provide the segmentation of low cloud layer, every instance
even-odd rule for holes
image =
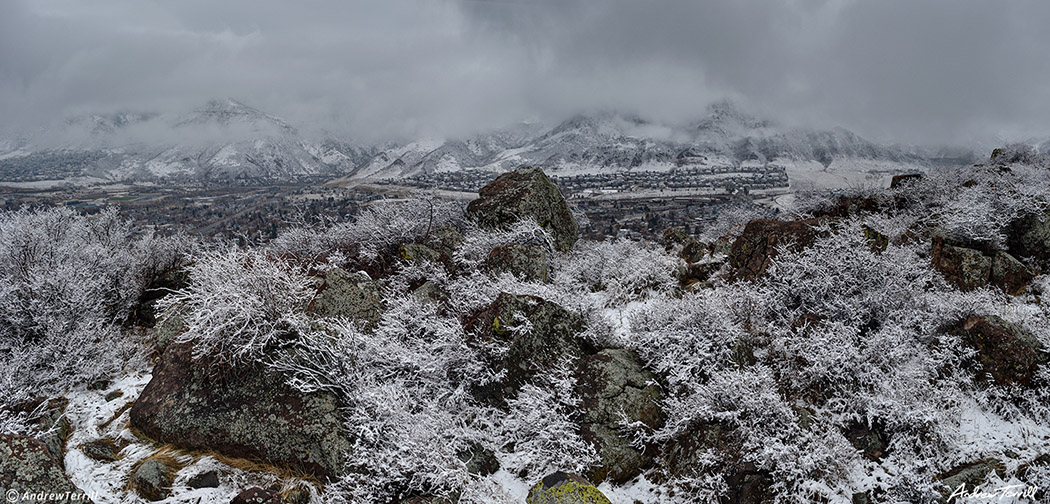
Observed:
[[[83,113],[119,110],[172,112],[190,109],[214,98],[232,97],[289,120],[300,127],[372,140],[397,137],[461,135],[526,119],[554,120],[585,109],[618,109],[668,121],[685,121],[700,115],[710,101],[728,97],[788,122],[825,126],[838,124],[883,142],[952,143],[1022,138],[1050,134],[1050,29],[1050,4],[1035,1],[991,2],[980,0],[793,0],[785,2],[734,1],[524,0],[382,0],[291,2],[260,0],[154,2],[127,0],[0,0],[0,128],[14,129]]]

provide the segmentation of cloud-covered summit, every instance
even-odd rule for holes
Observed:
[[[884,142],[949,143],[1039,136],[1050,132],[1050,59],[1043,54],[1050,45],[1050,6],[1039,2],[804,0],[781,2],[577,0],[369,0],[292,3],[269,0],[134,2],[127,0],[0,0],[0,129],[17,129],[69,116],[126,111],[168,112],[183,110],[215,98],[231,96],[304,126],[366,140],[466,135],[527,119],[560,120],[584,110],[614,109],[667,121],[687,121],[700,116],[709,103],[728,97],[786,121],[821,126],[840,125]]]

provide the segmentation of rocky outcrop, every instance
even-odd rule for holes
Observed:
[[[729,256],[729,264],[734,268],[733,277],[750,281],[764,274],[776,255],[778,246],[785,244],[800,248],[811,246],[818,235],[812,227],[819,223],[819,219],[808,219],[788,222],[761,219],[749,221],[742,233],[733,244]]]
[[[556,472],[545,477],[530,490],[526,500],[526,504],[611,504],[608,498],[591,483],[582,477],[577,475],[561,472]]]
[[[479,198],[471,202],[467,208],[467,214],[485,228],[497,228],[504,227],[524,219],[533,219],[553,236],[556,250],[568,252],[578,239],[579,233],[577,224],[564,198],[559,190],[539,168],[524,167],[501,175],[479,191]]]
[[[1035,336],[1020,326],[996,316],[969,317],[953,330],[965,343],[976,349],[980,369],[977,376],[981,379],[990,379],[1001,385],[1015,384],[1025,386],[1030,385],[1039,367],[1048,363],[1048,355],[1045,348]]]
[[[27,493],[32,494],[42,493],[61,495],[61,498],[48,502],[90,502],[85,494],[71,483],[58,463],[51,455],[45,445],[36,439],[24,436],[0,434],[0,488],[5,492],[13,491],[23,495]]]
[[[504,379],[478,392],[482,399],[495,404],[504,404],[507,398],[514,397],[521,386],[538,372],[559,364],[566,359],[577,360],[594,351],[592,347],[576,336],[583,328],[583,320],[578,314],[568,311],[556,304],[537,297],[502,293],[486,309],[472,317],[467,323],[479,337],[488,340],[501,340],[510,344],[508,350],[496,367],[506,371]],[[526,326],[530,330],[518,330]]]
[[[508,272],[526,281],[543,282],[548,282],[548,266],[549,258],[546,248],[538,245],[512,243],[496,247],[491,251],[484,264],[492,272]]]
[[[262,366],[231,370],[219,378],[192,360],[192,347],[188,344],[176,344],[166,351],[154,370],[152,378],[130,411],[132,426],[150,439],[187,449],[214,451],[228,456],[264,461],[273,465],[307,472],[323,479],[340,475],[351,444],[345,433],[337,402],[330,393],[303,394],[286,385],[284,379]]]
[[[1015,221],[1009,226],[1007,243],[1010,253],[1019,257],[1031,257],[1044,266],[1050,261],[1050,214],[1034,214],[1025,216]]]
[[[722,458],[726,474],[726,480],[728,491],[723,502],[738,504],[765,504],[773,502],[772,484],[773,480],[769,472],[756,468],[754,464],[741,459],[742,449],[742,442],[739,435],[732,426],[721,422],[699,422],[665,445],[662,460],[664,470],[671,476],[697,476],[703,466],[700,462],[700,457],[706,452],[712,450]]]
[[[309,310],[321,316],[328,317],[343,317],[361,322],[367,327],[373,327],[377,325],[383,312],[384,308],[380,285],[363,273],[352,273],[337,268],[328,272],[319,293],[310,305]]]
[[[931,262],[933,267],[943,275],[948,282],[961,290],[968,291],[989,285],[997,287],[1009,294],[1016,295],[1023,293],[1028,285],[1034,278],[1034,273],[1027,267],[1007,252],[994,250],[988,251],[951,244],[941,237],[935,237],[931,249]]]
[[[641,361],[633,352],[621,349],[608,349],[583,358],[576,369],[577,391],[581,399],[581,433],[584,438],[596,447],[599,459],[595,466],[589,469],[587,475],[591,480],[599,483],[607,479],[620,483],[627,481],[638,475],[653,463],[652,450],[644,451],[632,446],[631,441],[620,433],[621,418],[631,423],[641,423],[654,430],[663,424],[664,418],[659,406],[661,395],[654,383],[655,377],[643,368]]]

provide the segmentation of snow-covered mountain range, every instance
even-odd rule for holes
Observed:
[[[428,139],[379,145],[362,144],[335,138],[311,138],[286,121],[233,100],[213,101],[190,113],[176,116],[151,113],[125,113],[76,117],[46,131],[0,140],[0,180],[29,182],[78,178],[101,181],[207,182],[252,181],[291,181],[307,178],[391,179],[463,170],[507,171],[524,164],[538,165],[556,174],[596,173],[639,170],[666,171],[682,166],[728,166],[778,164],[819,171],[835,164],[865,170],[909,170],[939,162],[943,154],[931,150],[878,145],[842,128],[822,130],[786,126],[745,113],[728,101],[717,102],[696,122],[672,125],[653,122],[634,115],[606,111],[574,116],[558,124],[524,123],[467,138],[455,139]],[[972,154],[955,154],[962,159]]]

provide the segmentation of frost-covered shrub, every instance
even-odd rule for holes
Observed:
[[[18,423],[4,408],[31,397],[50,396],[112,376],[137,352],[130,341],[120,333],[120,325],[128,319],[147,286],[155,277],[177,265],[190,244],[183,238],[157,238],[149,234],[139,236],[113,209],[89,218],[63,208],[38,210],[24,210],[0,214],[0,377],[0,418],[8,418],[7,423]]]
[[[258,360],[269,349],[307,325],[305,309],[314,292],[311,282],[296,262],[279,258],[258,249],[244,250],[231,248],[201,251],[188,268],[189,286],[162,299],[158,306],[170,316],[178,312],[187,329],[177,337],[179,342],[193,342],[193,357],[220,365],[229,365]]]
[[[396,201],[375,201],[350,221],[314,228],[298,226],[283,230],[271,244],[273,251],[282,254],[292,254],[304,259],[313,259],[341,252],[352,252],[370,260],[398,245],[425,237],[445,225],[459,220],[464,212],[461,204],[428,196]]]
[[[622,239],[611,242],[582,242],[571,255],[559,259],[552,275],[555,282],[562,290],[580,292],[599,292],[604,305],[620,304],[643,298],[653,292],[669,293],[678,285],[674,273],[680,259],[666,253],[663,248],[655,244]]]

